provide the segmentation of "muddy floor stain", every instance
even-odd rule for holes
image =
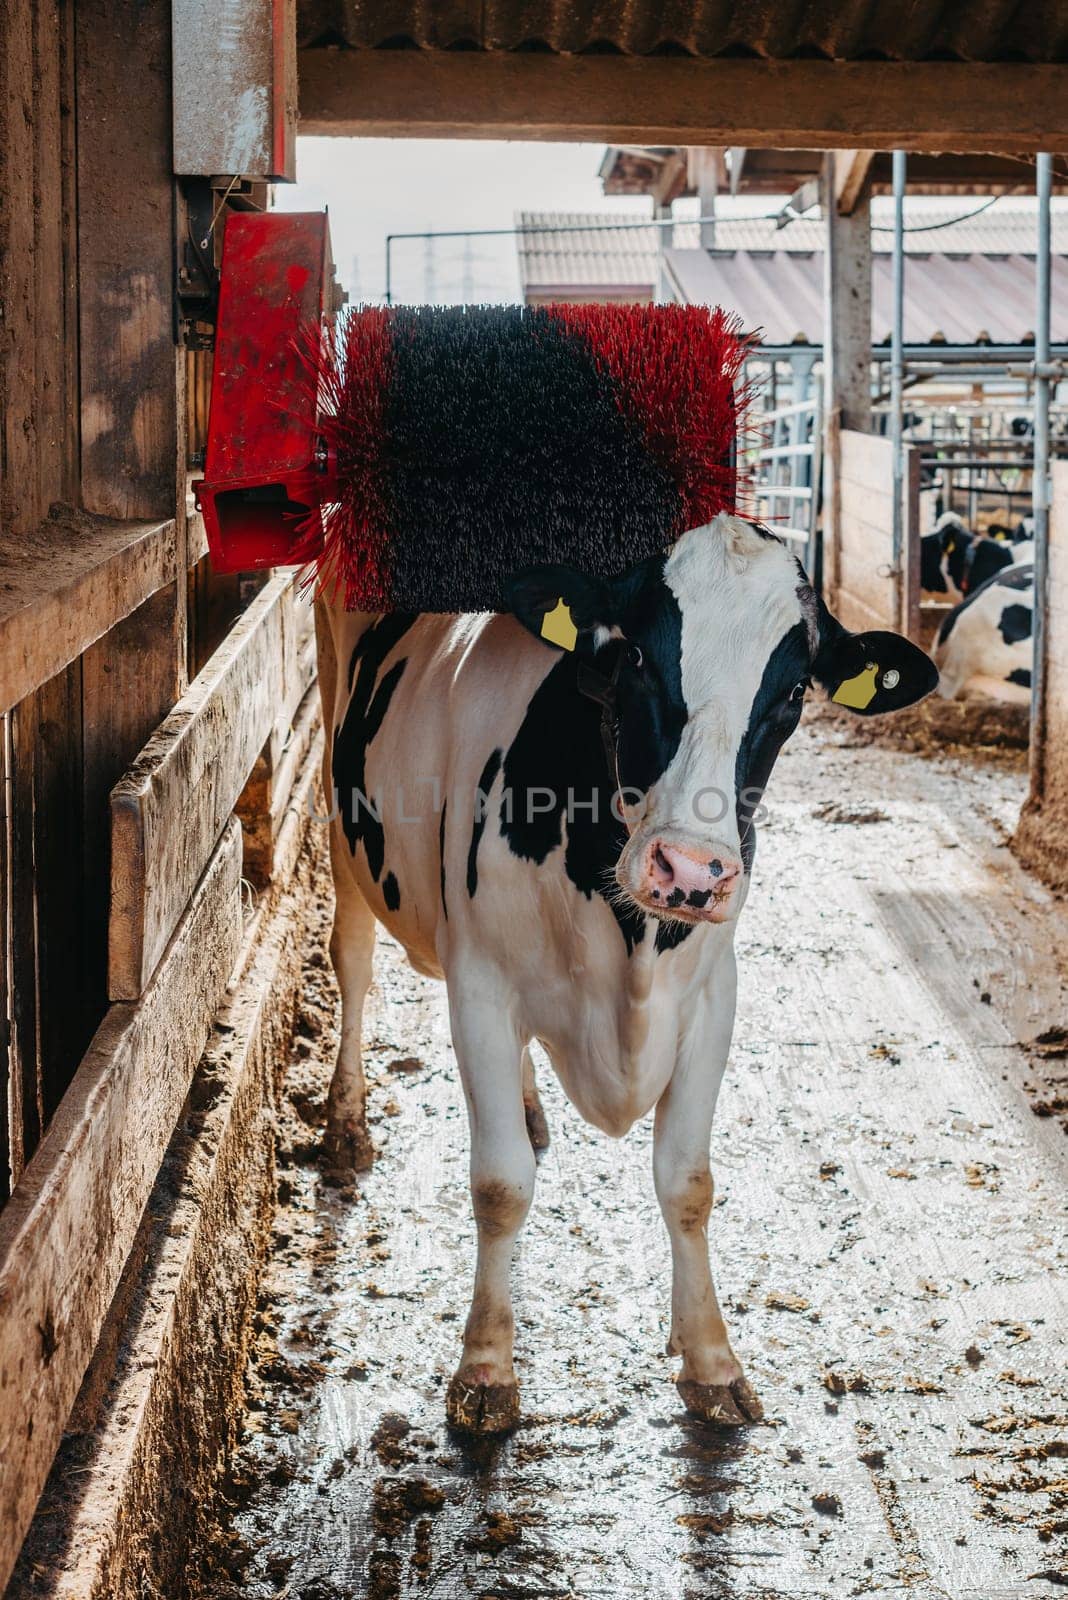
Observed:
[[[713,1257],[733,1339],[768,1413],[765,1425],[724,1437],[682,1412],[667,1355],[668,1252],[652,1185],[649,1127],[616,1144],[583,1125],[544,1069],[539,1080],[552,1132],[514,1274],[523,1423],[509,1439],[469,1443],[444,1427],[443,1392],[457,1357],[473,1262],[465,1116],[440,987],[414,976],[381,938],[366,1031],[376,1165],[358,1184],[336,1184],[319,1164],[319,1136],[336,1035],[335,991],[321,940],[312,950],[281,1122],[274,1252],[262,1287],[243,1448],[230,1473],[217,1537],[191,1582],[204,1600],[389,1600],[393,1597],[671,1597],[676,1600],[893,1594],[984,1600],[1063,1593],[1067,1564],[1064,1146],[1056,1100],[1068,1008],[1057,952],[1064,949],[1063,912],[1024,879],[1001,844],[1020,800],[1021,771],[829,742],[825,726],[803,732],[781,763],[738,941],[742,982],[738,1032],[713,1138]]]

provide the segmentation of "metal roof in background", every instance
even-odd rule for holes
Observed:
[[[909,345],[1028,344],[1034,339],[1035,261],[1022,256],[975,256],[914,256],[909,259],[905,275],[904,340]],[[745,251],[723,253],[669,248],[665,265],[686,303],[722,305],[738,312],[747,331],[760,329],[762,342],[770,345],[821,344],[823,336],[823,264],[821,256],[781,253],[761,256]],[[889,344],[892,315],[892,262],[885,254],[872,261],[872,344]],[[1059,254],[1052,259],[1053,343],[1068,342],[1068,257]]]
[[[420,0],[298,0],[298,41],[303,48],[336,44],[356,48],[609,53],[636,56],[672,54],[701,58],[738,57],[773,59],[880,60],[1056,63],[1068,61],[1068,4],[1063,0],[816,0],[451,0],[447,7]]]
[[[959,211],[923,213],[923,230],[907,234],[905,339],[912,344],[1029,343],[1034,333],[1035,211],[994,208],[988,213],[931,232],[928,225],[959,215]],[[716,223],[717,249],[698,249],[696,224],[676,223],[674,244],[665,250],[668,271],[686,302],[724,305],[738,311],[747,330],[762,329],[765,344],[822,343],[823,331],[823,224],[817,220],[799,218],[780,231],[766,218],[731,218]],[[657,238],[652,225],[621,227],[611,214],[523,212],[517,215],[517,248],[523,295],[540,298],[579,289],[651,288],[657,279]],[[889,340],[891,319],[891,234],[874,233],[872,338],[876,344]],[[1068,212],[1053,217],[1053,341],[1068,342]]]

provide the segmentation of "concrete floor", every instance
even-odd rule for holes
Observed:
[[[1025,785],[1020,763],[980,764],[855,744],[843,723],[806,724],[779,762],[739,940],[742,986],[736,1039],[713,1139],[713,1258],[733,1340],[767,1409],[766,1425],[727,1438],[686,1418],[669,1377],[667,1246],[652,1188],[648,1125],[616,1144],[582,1125],[545,1070],[540,1081],[553,1136],[516,1266],[517,1368],[523,1388],[524,1423],[509,1440],[470,1447],[443,1427],[443,1392],[458,1349],[474,1252],[466,1182],[466,1118],[449,1046],[443,989],[412,974],[383,940],[365,1033],[378,1164],[356,1191],[329,1187],[315,1160],[333,1039],[334,991],[320,946],[312,952],[283,1133],[274,1255],[265,1284],[244,1447],[227,1491],[231,1509],[196,1581],[205,1597],[369,1597],[793,1597],[899,1593],[982,1600],[1055,1594],[1068,1580],[1068,1425],[1064,1200],[1068,1001],[1058,956],[1068,961],[1065,912],[1019,870],[1005,846]]]

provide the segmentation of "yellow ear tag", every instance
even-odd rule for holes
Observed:
[[[877,686],[878,663],[868,662],[860,674],[840,684],[832,697],[832,702],[854,709],[865,710],[876,694]]]
[[[944,552],[947,556],[955,552],[956,548],[956,544],[955,539],[951,538],[944,547]]]
[[[573,651],[577,642],[578,631],[572,619],[570,610],[561,597],[553,610],[545,613],[540,631],[542,638],[566,651]]]

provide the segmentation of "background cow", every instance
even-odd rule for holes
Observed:
[[[972,593],[944,619],[939,630],[935,653],[940,673],[939,693],[947,699],[959,698],[970,681],[979,676],[1029,690],[1032,676],[1034,587],[1033,565],[1028,562],[1007,568]]]
[[[452,1424],[487,1431],[510,1427],[518,1417],[509,1275],[513,1247],[532,1197],[536,1168],[529,1127],[537,1102],[529,1045],[538,1040],[580,1114],[616,1138],[655,1107],[654,1176],[674,1261],[670,1349],[683,1359],[677,1387],[691,1412],[733,1426],[761,1414],[730,1345],[708,1266],[709,1132],[732,1032],[735,1001],[734,927],[748,892],[758,804],[781,746],[796,727],[812,679],[861,714],[894,710],[929,692],[937,676],[916,646],[891,633],[848,634],[828,612],[781,539],[725,515],[612,581],[557,567],[523,574],[511,586],[515,615],[370,615],[327,609],[333,651],[320,650],[331,749],[328,776],[338,799],[331,840],[337,902],[331,949],[342,995],[341,1046],[328,1104],[328,1146],[335,1160],[356,1167],[370,1160],[359,1037],[378,918],[401,943],[418,971],[446,978],[453,1040],[470,1112],[472,1200],[479,1246],[461,1361],[446,1396]]]
[[[971,532],[957,513],[945,512],[939,519],[933,532],[921,538],[921,590],[924,599],[959,601],[986,582],[999,571],[1022,560],[1031,560],[1031,547],[1022,544],[1020,529],[1014,534],[1006,525],[994,524],[983,535]]]

